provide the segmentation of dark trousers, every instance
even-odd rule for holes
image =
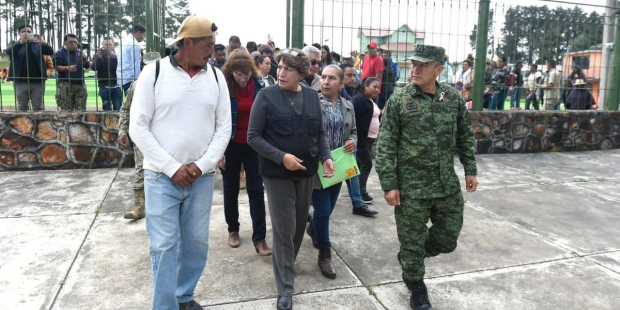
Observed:
[[[360,138],[358,142],[358,148],[356,156],[356,160],[360,169],[359,184],[360,182],[360,191],[362,195],[368,194],[366,187],[369,176],[372,169],[373,164],[371,152],[372,147],[374,143],[375,139],[366,137],[364,138]]]
[[[539,110],[539,104],[535,92],[533,91],[534,92],[530,92],[525,101],[525,108],[526,110],[530,110],[530,103],[533,103],[533,106],[535,110]]]
[[[483,107],[484,109],[488,109],[491,101],[492,95],[493,94],[489,94],[485,93],[484,96]]]
[[[252,239],[254,244],[265,240],[266,230],[264,193],[263,181],[259,173],[259,160],[258,155],[249,145],[232,142],[230,142],[225,152],[226,163],[225,168],[222,172],[223,177],[224,205],[225,216],[229,232],[239,231],[240,224],[239,222],[238,197],[240,190],[240,178],[241,164],[245,168],[246,178],[246,189],[249,197],[250,209],[250,213],[252,220],[253,232]]]
[[[312,226],[317,244],[318,249],[323,250],[331,249],[331,245],[329,235],[329,223],[330,217],[336,205],[342,184],[341,182],[330,187],[323,189],[314,189],[312,196],[312,203],[314,210],[312,221]]]
[[[127,93],[133,82],[128,82],[130,83],[126,83],[122,85],[123,91],[126,96],[127,94]]]
[[[264,177],[264,182],[268,199],[269,211],[272,222],[273,242],[273,253],[272,257],[273,263],[273,269],[279,296],[292,296],[294,289],[294,263],[302,243],[307,222],[307,218],[314,181],[314,177],[296,180],[291,180],[283,178],[274,178]]]

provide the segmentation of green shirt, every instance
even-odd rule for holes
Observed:
[[[460,183],[454,169],[454,155],[458,154],[466,175],[476,175],[477,171],[474,153],[473,129],[470,117],[462,99],[455,89],[444,84],[438,83],[434,98],[431,98],[414,85],[410,84],[394,93],[387,102],[386,109],[379,135],[376,163],[376,170],[379,175],[383,191],[399,189],[401,197],[418,199],[446,197],[460,190]]]

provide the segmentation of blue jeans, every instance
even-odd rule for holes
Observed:
[[[503,90],[505,91],[496,92],[493,94],[489,108],[489,110],[504,110],[504,105],[508,90]]]
[[[510,105],[511,103],[511,108],[513,107],[520,108],[520,102],[523,88],[515,86],[513,89],[511,96],[511,100]]]
[[[530,110],[530,104],[533,103],[533,106],[535,110],[539,110],[539,105],[538,100],[535,93],[537,92],[533,91],[526,97],[525,102],[525,108],[526,110]]]
[[[122,103],[122,92],[120,87],[111,88],[104,86],[100,86],[100,96],[102,100],[102,106],[103,110],[110,110],[110,103],[112,103],[112,108],[116,111],[120,110]]]
[[[354,208],[358,208],[363,206],[364,204],[361,194],[359,179],[359,175],[348,180],[347,185],[348,192],[352,202]]]
[[[324,189],[314,189],[312,195],[312,201],[314,209],[314,212],[312,220],[312,226],[317,244],[318,249],[323,250],[331,249],[331,244],[329,238],[329,220],[337,202],[339,194],[341,189],[342,183],[340,183]]]
[[[209,245],[209,227],[215,176],[211,175],[203,175],[187,188],[178,187],[167,175],[149,170],[144,170],[145,180],[145,194],[147,210],[146,221],[146,227],[150,245],[150,256],[152,264],[152,276],[154,284],[153,310],[166,309],[178,309],[178,303],[190,302],[193,298],[194,290],[206,264]]]
[[[243,164],[246,176],[246,189],[248,194],[250,207],[250,213],[252,220],[253,233],[252,238],[254,245],[265,240],[266,232],[266,219],[263,180],[259,173],[259,155],[247,144],[236,143],[231,141],[228,146],[225,152],[226,163],[225,168],[222,172],[223,179],[224,207],[225,218],[228,225],[228,232],[238,232],[240,227],[239,218],[239,213],[238,198],[240,190],[240,179],[241,165]]]

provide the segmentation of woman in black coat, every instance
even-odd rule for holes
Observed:
[[[374,99],[378,96],[380,88],[380,81],[372,76],[364,80],[360,85],[357,94],[353,99],[353,103],[355,111],[356,122],[358,129],[358,148],[356,158],[360,171],[360,192],[365,203],[371,203],[374,199],[368,194],[366,186],[373,165],[371,151],[373,145],[377,137],[379,121],[380,110]]]

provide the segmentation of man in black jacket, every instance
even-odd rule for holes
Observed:
[[[20,38],[19,42],[5,50],[11,59],[9,73],[9,79],[14,81],[14,88],[19,110],[24,111],[29,110],[29,102],[32,102],[32,110],[43,110],[43,100],[46,78],[47,80],[46,65],[43,55],[54,55],[53,48],[40,39],[37,40],[32,32],[32,26],[28,25],[24,25],[18,28],[18,33]]]
[[[103,110],[110,110],[112,108],[117,111],[120,110],[122,103],[122,92],[120,87],[117,83],[117,76],[116,72],[118,64],[118,60],[114,51],[115,46],[114,39],[110,37],[104,38],[102,49],[98,50],[94,61],[91,68],[92,70],[97,72],[99,90],[102,101],[102,106]]]

